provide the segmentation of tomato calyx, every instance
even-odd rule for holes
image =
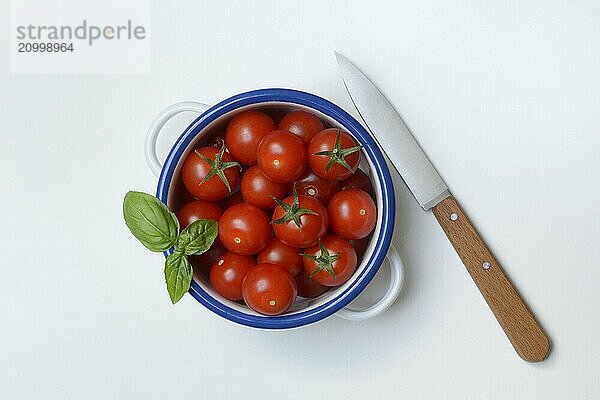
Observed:
[[[341,131],[342,130],[338,129],[334,146],[333,150],[329,150],[317,152],[312,155],[317,155],[328,156],[329,160],[325,168],[325,173],[332,167],[336,164],[339,164],[351,172],[354,172],[346,160],[345,157],[358,151],[364,147],[362,145],[345,148],[341,149]]]
[[[194,151],[203,161],[207,162],[210,166],[210,170],[208,174],[203,178],[199,184],[199,186],[207,181],[214,176],[218,176],[225,185],[230,193],[232,189],[228,180],[225,174],[225,169],[237,166],[241,171],[241,166],[238,162],[232,161],[222,161],[222,158],[225,151],[225,143],[223,142],[219,151],[215,156],[215,159],[213,160],[195,150]]]
[[[300,219],[301,216],[306,214],[313,215],[319,215],[318,213],[310,209],[306,208],[301,208],[299,204],[299,198],[296,187],[296,185],[294,182],[293,191],[293,200],[291,205],[288,204],[272,195],[270,196],[277,204],[283,208],[285,212],[284,216],[272,222],[272,224],[284,224],[292,220],[293,220],[297,227],[301,229],[302,225]]]
[[[335,254],[330,254],[326,247],[324,245],[321,240],[319,240],[320,254],[318,257],[313,255],[304,253],[303,256],[318,264],[317,265],[314,270],[310,273],[310,277],[312,277],[324,269],[330,275],[332,279],[336,279],[336,277],[333,265],[338,259],[339,255],[339,252]]]

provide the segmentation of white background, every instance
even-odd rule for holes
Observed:
[[[600,6],[596,2],[514,1],[492,2],[354,1],[254,2],[190,1],[152,2],[152,74],[142,75],[10,75],[8,24],[0,24],[0,169],[3,178],[0,211],[2,249],[0,303],[0,399],[91,399],[310,398],[347,399],[381,398],[430,399],[590,399],[599,397],[600,233],[600,96]],[[191,98],[212,103],[244,90],[272,86],[299,88],[324,96],[355,114],[337,71],[333,50],[338,49],[369,74],[398,108],[551,337],[554,346],[549,360],[532,366],[518,358],[431,214],[422,212],[400,181],[397,186],[398,208],[396,239],[407,266],[407,284],[398,301],[385,315],[359,324],[334,317],[303,329],[283,332],[253,331],[216,317],[187,295],[177,306],[171,306],[163,283],[162,256],[145,251],[128,232],[121,218],[121,199],[129,188],[154,192],[156,181],[144,163],[142,148],[146,128],[157,113],[170,103]],[[8,4],[0,3],[1,20],[8,21]],[[161,144],[166,152],[176,133]]]

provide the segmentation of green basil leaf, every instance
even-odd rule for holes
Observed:
[[[126,194],[123,204],[123,212],[125,221],[132,234],[147,248],[150,250],[158,252],[166,251],[176,243],[179,230],[179,223],[175,215],[159,200],[155,197],[144,193],[131,191]]]
[[[197,220],[184,229],[179,236],[176,243],[176,248],[186,255],[199,254],[206,252],[211,246],[216,238],[218,231],[218,223],[213,220]]]
[[[183,296],[189,290],[193,274],[191,266],[186,256],[181,251],[176,251],[168,256],[165,262],[165,270],[164,270],[168,293],[173,304],[179,301]]]

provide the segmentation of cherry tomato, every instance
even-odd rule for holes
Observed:
[[[328,224],[328,217],[325,207],[315,198],[298,194],[294,190],[294,195],[278,201],[278,206],[276,207],[272,216],[272,224],[273,230],[278,239],[289,246],[299,248],[304,248],[317,243],[318,239],[325,234]]]
[[[224,212],[219,222],[219,237],[224,246],[230,251],[242,255],[251,255],[256,253],[266,246],[271,236],[271,229],[268,217],[261,209],[255,206],[247,204],[239,204],[231,207]]]
[[[238,114],[232,119],[227,128],[225,136],[225,142],[227,147],[235,159],[244,165],[252,165],[256,163],[257,149],[264,136],[276,129],[276,123],[266,114],[258,111],[248,110]]]
[[[231,207],[234,205],[241,204],[245,204],[241,191],[238,191],[225,198],[223,205],[225,210],[226,209]]]
[[[291,274],[281,267],[275,264],[261,263],[255,267],[250,269],[247,273],[242,284],[242,293],[245,303],[254,310],[260,313],[268,315],[276,315],[285,312],[293,303],[297,295],[297,289],[296,282]]]
[[[258,254],[258,263],[268,263],[277,264],[285,268],[293,275],[297,275],[303,269],[303,261],[300,249],[289,246],[285,244],[275,237],[273,237],[264,249],[262,249]]]
[[[328,214],[330,221],[330,226],[333,231],[344,239],[362,239],[372,232],[376,224],[377,212],[375,204],[373,200],[365,191],[358,189],[346,189],[335,194],[330,201],[328,207]]]
[[[361,169],[357,169],[350,177],[340,182],[340,190],[351,188],[361,189],[366,192],[371,196],[373,196],[373,191],[371,181],[367,174],[363,171]]]
[[[319,118],[313,114],[305,111],[294,111],[289,113],[282,118],[277,128],[281,130],[286,130],[291,132],[302,139],[307,145],[314,136],[315,135],[324,129],[323,124]]]
[[[311,276],[316,282],[326,286],[338,286],[346,282],[352,275],[356,269],[357,265],[357,257],[354,249],[349,242],[335,235],[326,235],[318,243],[305,250],[304,257],[304,271]]]
[[[203,275],[207,277],[209,276],[211,266],[219,257],[227,251],[218,238],[216,238],[209,250],[199,255],[191,255],[187,257],[192,267],[194,275],[199,280]]]
[[[276,130],[266,135],[260,143],[257,150],[257,161],[260,168],[271,180],[281,183],[285,183],[293,181],[301,176],[306,166],[308,158],[306,146],[300,138],[287,131]]]
[[[202,147],[196,149],[189,154],[184,161],[181,174],[184,185],[189,193],[201,200],[217,201],[225,198],[238,183],[239,179],[239,164],[235,162],[229,153],[225,152],[225,147],[218,149],[211,147]]]
[[[298,290],[298,296],[309,298],[315,298],[328,291],[330,287],[322,285],[314,280],[312,277],[303,270],[295,277]]]
[[[317,198],[322,204],[326,206],[331,198],[339,189],[339,185],[338,181],[327,180],[319,177],[314,173],[310,167],[307,167],[302,176],[293,183],[289,183],[289,191],[291,194],[294,183],[299,194]]]
[[[240,255],[226,251],[212,266],[210,272],[210,282],[212,287],[217,293],[226,298],[233,301],[237,301],[242,300],[242,283],[247,272],[257,264],[252,256]]]
[[[205,219],[218,221],[223,213],[222,209],[216,203],[202,200],[196,200],[186,204],[176,213],[182,230],[189,225],[194,222],[201,219]]]
[[[348,133],[336,128],[330,128],[321,131],[315,135],[308,146],[309,160],[310,165],[314,172],[322,178],[333,180],[343,180],[351,176],[357,168],[360,160],[360,151],[361,147],[353,137]]]
[[[253,166],[245,172],[241,179],[240,190],[246,203],[255,205],[258,207],[265,209],[269,209],[275,207],[276,203],[271,196],[278,198],[282,198],[286,195],[287,189],[287,185],[283,183],[277,183],[268,178],[258,166]]]

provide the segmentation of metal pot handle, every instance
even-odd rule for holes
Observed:
[[[404,273],[403,262],[397,249],[392,243],[389,248],[386,257],[386,263],[389,264],[391,274],[390,279],[390,283],[387,291],[383,297],[378,302],[373,305],[361,310],[355,309],[348,306],[338,311],[336,315],[348,320],[359,321],[371,318],[382,313],[388,309],[397,298],[402,288]]]
[[[196,112],[200,114],[206,111],[210,106],[203,103],[192,101],[186,101],[173,104],[162,111],[155,119],[150,126],[147,133],[144,146],[145,150],[145,158],[148,166],[152,173],[157,177],[159,177],[162,169],[162,164],[158,158],[156,148],[158,138],[162,129],[167,122],[176,115],[185,112]]]

